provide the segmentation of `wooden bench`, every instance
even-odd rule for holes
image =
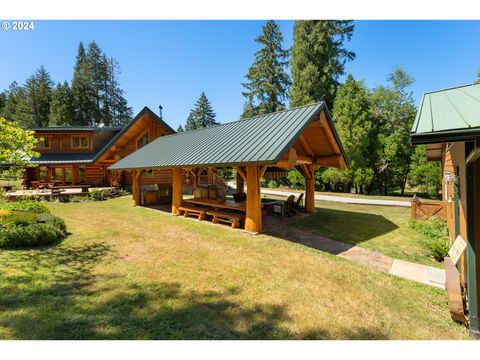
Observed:
[[[218,210],[209,210],[206,214],[213,217],[213,218],[212,222],[215,223],[222,222],[226,223],[231,224],[232,228],[239,228],[240,226],[241,221],[245,221],[245,215],[241,213],[236,213]]]
[[[206,213],[209,209],[209,208],[190,206],[184,206],[186,205],[179,207],[179,211],[183,212],[184,217],[193,216],[199,217],[198,218],[198,220],[202,220],[206,219]]]

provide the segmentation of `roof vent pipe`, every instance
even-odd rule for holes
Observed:
[[[159,107],[159,116],[162,120],[163,119],[162,112],[163,108],[160,104]]]

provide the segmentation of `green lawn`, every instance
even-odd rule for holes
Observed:
[[[147,209],[131,207],[131,198],[118,198],[102,202],[78,203],[48,203],[54,213],[64,218],[72,234],[58,246],[34,250],[0,251],[0,338],[5,339],[456,339],[467,338],[467,329],[450,321],[445,291],[390,276],[283,239],[264,235],[252,236],[225,226],[209,224]]]
[[[294,226],[298,227],[329,238],[380,252],[391,257],[437,267],[444,266],[430,257],[426,245],[429,239],[413,230],[408,225],[410,218],[410,209],[402,207],[361,205],[326,202],[317,202],[317,213],[310,217],[294,222]]]

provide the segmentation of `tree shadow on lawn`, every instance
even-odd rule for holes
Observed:
[[[374,214],[321,208],[317,208],[316,214],[304,214],[298,215],[292,218],[287,218],[267,217],[264,222],[265,231],[266,233],[322,251],[337,255],[362,242],[365,242],[398,229],[398,226],[383,216]]]
[[[5,338],[28,339],[284,339],[301,338],[316,339],[351,338],[384,339],[388,337],[381,328],[369,329],[359,327],[333,332],[328,329],[326,325],[300,333],[292,332],[290,327],[292,320],[288,312],[288,305],[256,303],[247,306],[232,300],[242,292],[240,288],[233,288],[223,291],[203,291],[189,290],[179,282],[129,283],[124,275],[96,278],[92,272],[94,266],[103,261],[111,249],[102,243],[80,247],[58,248],[18,252],[0,255],[0,265],[9,269],[0,275],[0,336]]]

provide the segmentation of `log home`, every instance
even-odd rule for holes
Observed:
[[[480,337],[478,313],[480,309],[478,298],[480,290],[480,264],[477,258],[480,246],[480,84],[458,87],[426,93],[423,98],[411,133],[412,145],[426,145],[428,161],[441,161],[443,176],[443,189],[442,194],[450,236],[452,244],[459,235],[466,243],[466,248],[457,265],[458,272],[453,264],[448,265],[450,260],[446,257],[445,264],[447,275],[447,286],[452,317],[458,318],[467,313],[471,336]],[[468,306],[464,308],[463,298],[467,300]],[[449,277],[451,271],[455,272]]]
[[[130,188],[133,180],[130,172],[119,172],[113,173],[107,169],[111,165],[159,137],[176,133],[162,118],[146,107],[125,126],[104,127],[100,126],[75,126],[34,128],[35,135],[39,140],[37,150],[41,156],[30,161],[39,166],[26,168],[24,178],[24,185],[30,189],[33,181],[48,182],[53,178],[62,185],[76,185],[111,186],[115,179],[122,187]],[[142,184],[170,185],[172,181],[171,172],[155,169],[145,174],[142,180]]]

